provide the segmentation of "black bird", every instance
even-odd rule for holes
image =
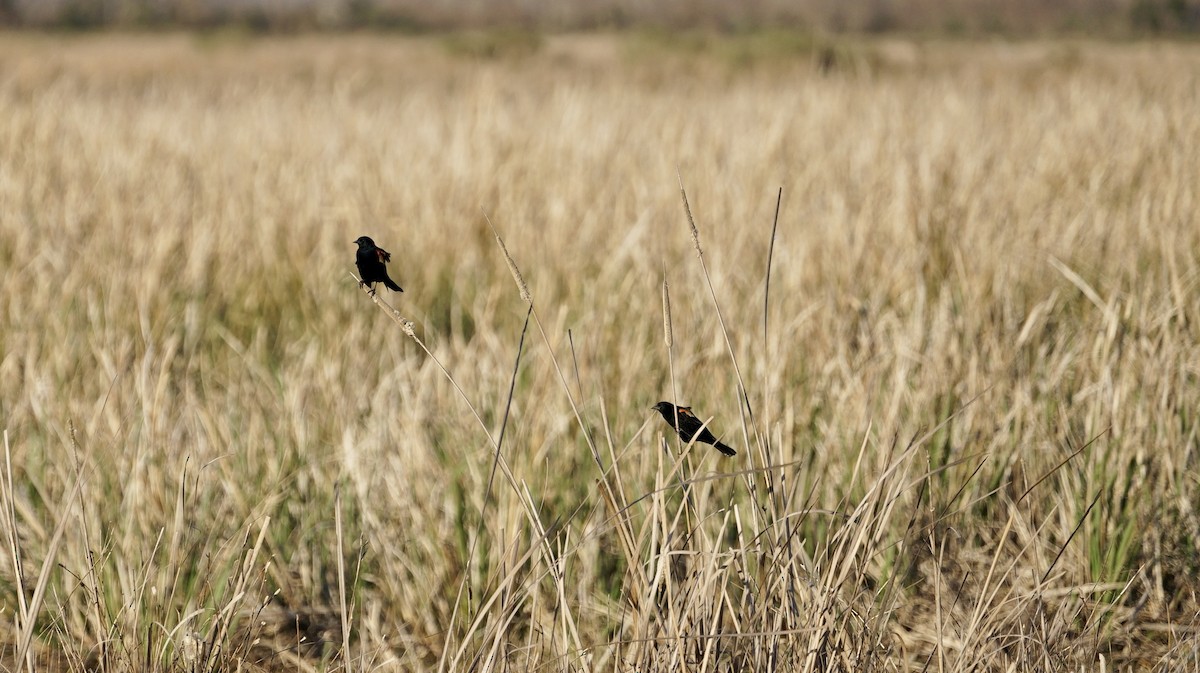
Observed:
[[[695,436],[695,441],[714,445],[716,449],[726,456],[732,456],[737,453],[734,449],[720,442],[716,438],[696,415],[691,412],[691,407],[678,407],[666,401],[661,401],[651,408],[658,411],[670,426],[674,427],[682,440],[690,443]],[[678,418],[678,423],[676,426],[676,413]]]
[[[403,289],[390,278],[387,273],[386,264],[391,258],[390,253],[376,246],[373,240],[366,236],[361,236],[355,242],[358,246],[356,257],[356,263],[361,279],[361,283],[369,285],[371,289],[371,294],[375,293],[374,283],[382,282],[389,290],[403,293]]]

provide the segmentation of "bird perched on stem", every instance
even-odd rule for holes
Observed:
[[[718,451],[727,456],[732,456],[737,453],[734,449],[722,443],[715,437],[698,417],[692,412],[690,407],[677,407],[669,402],[661,401],[651,408],[659,412],[670,426],[674,428],[684,442],[696,441],[713,445]]]
[[[372,239],[366,236],[361,236],[355,242],[358,246],[356,257],[356,263],[360,276],[361,283],[369,285],[371,289],[371,295],[375,294],[374,284],[380,282],[391,291],[402,292],[404,290],[387,275],[386,263],[391,260],[391,254],[376,245]]]

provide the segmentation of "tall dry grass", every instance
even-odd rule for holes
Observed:
[[[750,59],[632,47],[620,38],[556,38],[536,54],[490,61],[456,57],[434,40],[300,39],[224,44],[176,37],[6,38],[0,45],[0,424],[4,429],[0,659],[7,670],[311,670],[1197,670],[1197,468],[1200,115],[1200,51],[1183,45],[851,45],[835,61]],[[351,240],[366,233],[394,253],[393,275],[407,290],[374,304],[354,283]],[[739,455],[679,444],[648,406],[667,398],[694,405]]]

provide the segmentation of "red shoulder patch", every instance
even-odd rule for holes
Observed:
[[[383,249],[377,248],[376,250],[378,257],[381,262],[385,263],[390,261],[391,255]]]
[[[691,407],[678,407],[678,411],[680,415],[685,416],[690,416],[695,418],[695,414],[691,412]]]

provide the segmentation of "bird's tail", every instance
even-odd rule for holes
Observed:
[[[714,444],[715,448],[719,450],[723,454],[727,456],[732,456],[736,455],[736,450],[727,445],[720,442]]]
[[[399,292],[403,292],[403,289],[397,284],[389,278],[385,278],[383,281],[386,287],[393,291]]]

